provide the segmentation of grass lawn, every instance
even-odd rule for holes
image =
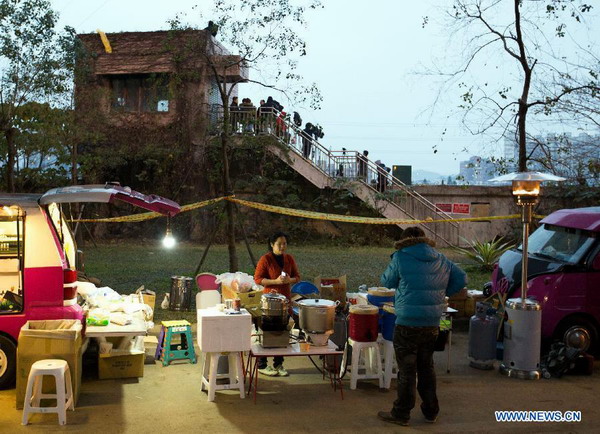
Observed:
[[[174,312],[160,309],[160,304],[170,288],[170,277],[176,275],[192,276],[202,254],[204,246],[190,243],[179,244],[172,250],[164,250],[159,242],[136,243],[128,241],[121,241],[112,243],[99,244],[97,248],[90,244],[86,245],[85,254],[85,268],[88,275],[101,279],[103,284],[110,287],[123,294],[133,293],[141,284],[157,293],[157,303],[154,322],[171,319],[186,319],[191,322],[196,322],[195,312]],[[289,247],[288,252],[294,256],[298,264],[302,279],[311,281],[317,276],[332,276],[347,275],[348,291],[356,291],[359,285],[379,286],[379,277],[386,267],[393,249],[380,247],[335,247],[323,245],[313,245],[299,246],[294,245]],[[227,271],[228,265],[227,245],[212,245],[201,271],[219,274]],[[473,265],[461,264],[468,273],[470,289],[481,289],[483,284],[490,279],[490,273],[478,271]],[[241,271],[252,274],[254,270],[245,247],[238,244],[238,253]],[[444,254],[457,263],[465,262],[461,256],[450,250],[443,249]],[[251,245],[256,259],[266,252],[266,245]]]

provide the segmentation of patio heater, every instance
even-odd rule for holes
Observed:
[[[549,174],[545,174],[538,172],[520,172],[505,175],[491,179],[492,182],[501,182],[512,181],[512,192],[516,203],[521,209],[523,231],[521,277],[521,292],[520,297],[507,300],[505,310],[508,317],[504,324],[504,354],[503,361],[500,366],[500,373],[507,376],[522,379],[540,379],[541,317],[541,305],[535,300],[527,299],[528,269],[528,242],[530,225],[533,214],[533,206],[538,202],[541,181],[562,181],[564,178]]]

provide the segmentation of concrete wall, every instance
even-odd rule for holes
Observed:
[[[421,185],[412,187],[420,194],[433,203],[455,204],[469,204],[470,214],[451,214],[452,218],[481,217],[481,221],[459,223],[459,236],[469,240],[477,239],[481,241],[487,241],[492,239],[496,236],[513,236],[516,228],[520,228],[520,220],[515,219],[509,220],[486,220],[485,217],[492,216],[502,216],[520,213],[514,202],[509,187],[505,186],[461,186],[439,185]]]

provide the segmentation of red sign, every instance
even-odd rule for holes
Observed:
[[[435,203],[435,207],[437,208],[437,211],[448,213],[451,213],[452,211],[452,204],[450,203]]]
[[[454,203],[452,207],[452,213],[455,214],[465,214],[470,215],[470,204],[468,203]]]

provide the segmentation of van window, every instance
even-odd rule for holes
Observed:
[[[529,252],[538,256],[569,263],[575,264],[579,262],[589,249],[594,242],[595,238],[594,233],[577,229],[556,226],[545,224],[534,232],[529,239]]]
[[[0,205],[0,315],[21,312],[23,307],[22,286],[22,267],[24,255],[24,232],[24,214],[20,208],[15,206],[6,206]]]
[[[76,245],[72,233],[65,217],[60,207],[55,203],[51,203],[48,207],[48,212],[59,240],[64,250],[67,263],[69,268],[75,268],[76,262],[75,260],[76,256]]]

